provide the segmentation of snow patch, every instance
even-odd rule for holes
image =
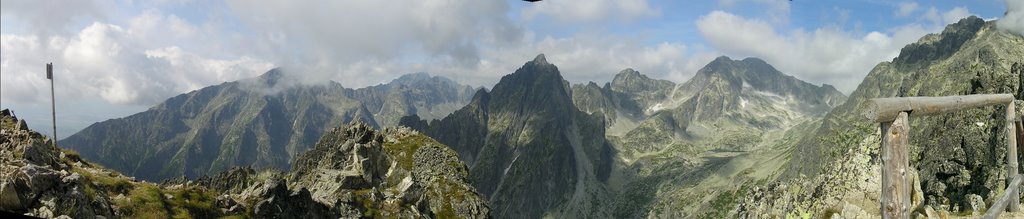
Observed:
[[[748,101],[741,97],[740,98],[740,102],[741,108],[745,108],[748,102]],[[745,82],[744,83],[745,85]]]
[[[986,124],[983,122],[977,122],[974,124],[980,127],[982,127]]]
[[[662,103],[659,103],[652,106],[647,109],[647,112],[650,113],[656,112],[664,109],[665,108]]]

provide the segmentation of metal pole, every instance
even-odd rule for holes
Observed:
[[[47,66],[47,76],[49,80],[50,78],[51,84],[51,109],[52,115],[53,135],[52,144],[56,149],[57,133],[56,125],[55,108],[55,96],[54,83],[53,74],[52,63],[48,63]]]

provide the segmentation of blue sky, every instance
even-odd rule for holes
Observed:
[[[36,128],[49,123],[48,83],[42,75],[44,63],[55,62],[60,136],[66,136],[92,123],[140,112],[170,97],[207,86],[256,76],[278,66],[310,83],[332,80],[353,88],[383,83],[407,73],[422,72],[446,76],[465,84],[488,87],[541,52],[573,83],[606,82],[621,69],[632,68],[652,77],[683,82],[712,59],[723,54],[736,59],[760,57],[783,72],[815,84],[829,83],[849,94],[873,66],[896,56],[901,47],[964,17],[974,15],[987,19],[1001,19],[1008,8],[1024,12],[1021,0],[905,1],[855,0],[726,0],[702,1],[638,0],[546,0],[534,3],[520,1],[432,0],[354,0],[332,1],[243,0],[203,1],[196,0],[114,1],[3,0],[0,11],[0,107],[12,109]],[[1020,13],[1011,13],[1006,29],[1020,33],[1024,26]]]

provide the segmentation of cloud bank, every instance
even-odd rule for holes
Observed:
[[[997,21],[997,27],[1007,30],[1020,35],[1024,36],[1024,1],[1016,0],[1006,0],[1007,7],[1007,11],[1004,17]]]
[[[54,62],[57,95],[63,99],[96,98],[115,104],[134,104],[149,105],[157,103],[169,97],[213,84],[254,76],[271,68],[271,63],[245,56],[233,59],[207,58],[184,50],[167,42],[155,41],[160,36],[174,38],[197,37],[197,28],[183,22],[179,18],[155,13],[146,13],[133,19],[127,27],[99,22],[92,23],[74,34],[46,36],[42,33],[22,34],[0,34],[0,47],[4,52],[1,65],[4,85],[1,99],[18,103],[37,103],[48,102],[49,83],[45,78],[43,72],[45,62]]]
[[[728,55],[743,57],[760,57],[781,71],[806,81],[831,84],[841,91],[847,93],[852,92],[864,77],[877,63],[893,59],[905,45],[916,41],[925,34],[940,31],[943,26],[970,15],[966,8],[959,7],[940,14],[934,7],[924,14],[928,21],[936,23],[932,25],[914,23],[897,27],[884,32],[874,31],[863,34],[856,34],[831,25],[812,30],[780,28],[765,20],[749,18],[723,11],[714,11],[697,19],[696,24],[700,34],[715,48]],[[897,14],[904,12],[910,13],[915,10],[899,8]]]

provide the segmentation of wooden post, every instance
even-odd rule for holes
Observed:
[[[1014,100],[1013,94],[979,94],[977,95],[949,96],[939,97],[908,97],[886,98],[874,98],[867,102],[867,107],[863,114],[871,121],[878,122],[888,122],[893,121],[898,114],[902,112],[910,112],[915,116],[919,116],[932,115],[979,107],[998,105],[1005,104]]]
[[[909,116],[907,112],[900,112],[890,126],[882,122],[882,140],[881,144],[882,178],[881,208],[882,218],[909,218],[910,206],[910,187],[907,179],[909,164],[907,149],[910,128],[908,118]]]
[[[982,217],[982,218],[987,219],[992,219],[999,218],[999,215],[1004,212],[1012,200],[1011,194],[1018,194],[1021,183],[1022,177],[1021,175],[1014,175],[1009,178],[1010,180],[1006,190],[1003,195],[999,196],[1001,197],[995,201]]]
[[[1009,186],[1010,177],[1018,175],[1017,145],[1015,126],[1014,122],[1016,117],[1015,112],[1015,105],[1012,100],[1006,107],[1007,153],[1007,181]],[[1013,192],[1009,194],[1010,204],[1009,202],[1007,210],[1014,212],[1019,211],[1019,194],[1015,190],[1011,190],[1008,188],[1005,192]]]

